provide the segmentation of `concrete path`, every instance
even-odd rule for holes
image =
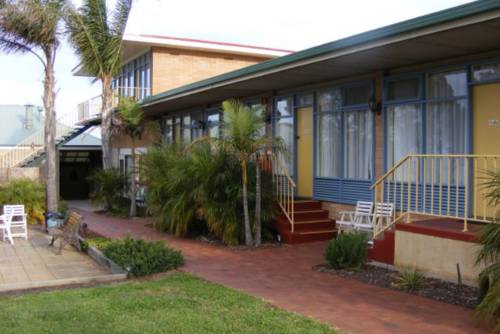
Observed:
[[[90,229],[101,235],[112,238],[120,238],[130,235],[135,237],[156,240],[164,240],[170,245],[182,250],[186,260],[186,265],[183,270],[214,282],[243,291],[251,295],[262,298],[279,307],[307,315],[351,333],[420,333],[437,333],[441,334],[462,333],[488,333],[488,331],[475,327],[471,311],[463,308],[400,292],[373,286],[331,275],[312,271],[310,267],[323,262],[323,253],[326,243],[320,243],[253,250],[231,250],[223,247],[204,244],[198,241],[175,238],[164,233],[160,233],[151,228],[149,219],[118,219],[81,211]]]
[[[40,287],[39,282],[58,281],[63,280],[71,282],[76,278],[89,277],[94,277],[109,274],[109,271],[102,268],[86,255],[80,253],[70,246],[66,246],[63,250],[61,255],[56,255],[54,247],[49,247],[50,237],[46,234],[39,230],[33,229],[29,229],[29,240],[19,239],[14,239],[14,245],[0,240],[0,291],[6,291],[8,287],[15,287],[22,286],[27,288],[34,287]]]

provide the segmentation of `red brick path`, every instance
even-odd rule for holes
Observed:
[[[106,217],[92,213],[82,211],[89,228],[95,232],[107,237],[118,238],[130,235],[149,239],[164,240],[170,245],[182,250],[186,260],[186,265],[183,270],[214,282],[243,291],[251,295],[262,298],[279,307],[295,312],[304,314],[351,333],[437,333],[441,334],[454,333],[487,333],[487,331],[476,328],[472,318],[472,312],[463,308],[434,301],[428,299],[361,283],[326,274],[311,271],[312,266],[323,262],[322,256],[325,242],[246,251],[237,251],[201,243],[196,241],[177,238],[156,231],[146,225],[151,222],[145,219],[126,220]]]

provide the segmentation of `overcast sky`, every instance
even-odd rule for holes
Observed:
[[[465,3],[471,1],[463,0],[382,0],[376,1],[364,0],[313,0],[289,1],[255,0],[250,1],[218,0],[207,1],[201,0],[135,0],[133,9],[128,22],[127,33],[137,34],[139,33],[203,39],[217,41],[299,50],[386,25]],[[5,55],[0,53],[0,104],[30,104],[41,105],[43,70],[41,64],[33,56]],[[99,94],[100,88],[98,84],[92,84],[91,79],[73,77],[70,72],[79,62],[65,41],[56,60],[57,95],[56,109],[59,116],[75,110],[77,103]]]

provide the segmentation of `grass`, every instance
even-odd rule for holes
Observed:
[[[2,334],[19,333],[141,333],[295,333],[337,333],[325,325],[314,321],[306,317],[290,313],[274,307],[260,300],[230,289],[199,279],[187,274],[176,273],[156,281],[130,282],[125,284],[73,289],[24,295],[15,297],[0,297],[0,326]]]

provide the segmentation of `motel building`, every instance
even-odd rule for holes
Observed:
[[[147,116],[161,124],[163,142],[190,142],[201,136],[218,136],[222,114],[221,102],[234,97],[265,113],[267,135],[283,138],[288,150],[286,157],[269,155],[281,212],[276,225],[282,240],[288,244],[331,239],[338,233],[344,210],[353,210],[359,201],[374,203],[368,229],[373,238],[369,257],[375,261],[402,266],[413,266],[447,279],[456,279],[458,265],[465,281],[473,282],[481,269],[474,266],[478,232],[483,224],[492,223],[496,209],[487,204],[481,184],[488,172],[500,169],[500,1],[483,0],[441,11],[297,52],[159,36],[126,36],[124,43],[124,66],[112,85],[121,95],[132,96],[139,100]],[[123,169],[127,169],[130,150],[126,138],[115,137],[113,141],[114,164]],[[81,117],[93,123],[99,118],[89,101],[81,105]],[[143,152],[152,143],[142,141]]]

